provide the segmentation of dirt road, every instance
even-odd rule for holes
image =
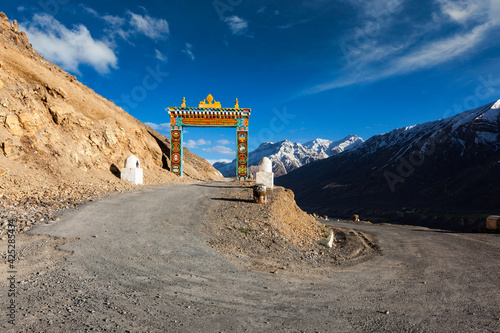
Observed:
[[[219,189],[215,187],[190,185],[174,185],[114,196],[65,213],[58,222],[37,228],[31,233],[75,240],[67,242],[60,248],[71,253],[63,259],[53,258],[55,264],[45,264],[49,257],[42,257],[20,278],[16,327],[11,327],[2,314],[1,331],[82,332],[86,331],[147,332],[473,332],[500,332],[500,238],[498,234],[459,234],[395,226],[333,223],[360,230],[374,236],[382,248],[382,256],[348,268],[333,270],[324,276],[279,272],[275,274],[245,271],[229,263],[205,244],[201,227],[213,197],[217,197]],[[45,236],[20,235],[18,239],[20,245],[30,237],[54,243]],[[2,295],[2,309],[6,309],[7,299]],[[6,287],[1,285],[2,294],[6,294]],[[31,255],[27,248],[23,256]]]

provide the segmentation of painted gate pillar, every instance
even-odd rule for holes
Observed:
[[[236,127],[236,149],[237,153],[236,162],[236,177],[240,180],[244,180],[248,178],[248,130],[249,124],[250,108],[240,108],[237,98],[234,108],[222,108],[220,102],[214,101],[212,95],[209,94],[205,100],[199,102],[199,107],[186,107],[185,97],[181,107],[170,107],[167,109],[170,115],[171,135],[171,153],[170,151],[171,172],[180,177],[183,175],[183,127]]]

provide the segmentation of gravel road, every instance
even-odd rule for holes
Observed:
[[[371,260],[351,267],[334,269],[322,276],[281,271],[275,274],[248,271],[231,264],[205,244],[202,227],[208,209],[220,190],[216,187],[181,184],[118,195],[65,212],[59,222],[35,228],[29,233],[71,239],[59,248],[70,253],[56,265],[43,267],[34,266],[18,285],[20,307],[15,329],[2,320],[1,331],[29,332],[34,331],[59,332],[112,331],[121,332],[419,332],[500,332],[500,234],[460,234],[410,227],[329,222],[333,225],[356,229],[372,235],[382,248],[382,255]],[[18,235],[19,245],[31,238],[48,236]],[[2,294],[2,309],[7,304]]]

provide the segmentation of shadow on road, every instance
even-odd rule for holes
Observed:
[[[235,186],[228,186],[213,184],[193,184],[196,186],[206,187],[215,188],[251,188],[254,186],[243,186],[239,185]]]
[[[238,202],[247,202],[252,203],[253,201],[254,200],[246,199],[229,198],[211,198],[211,200],[227,201]]]

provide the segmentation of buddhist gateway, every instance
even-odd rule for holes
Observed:
[[[199,102],[198,107],[187,107],[186,102],[184,97],[181,107],[170,107],[167,109],[170,116],[171,134],[171,153],[170,151],[171,172],[180,177],[183,175],[183,127],[236,127],[236,142],[237,160],[236,177],[240,180],[244,180],[248,178],[248,130],[249,124],[250,108],[240,108],[237,98],[234,108],[222,108],[220,102],[215,101],[210,93],[205,100]]]

